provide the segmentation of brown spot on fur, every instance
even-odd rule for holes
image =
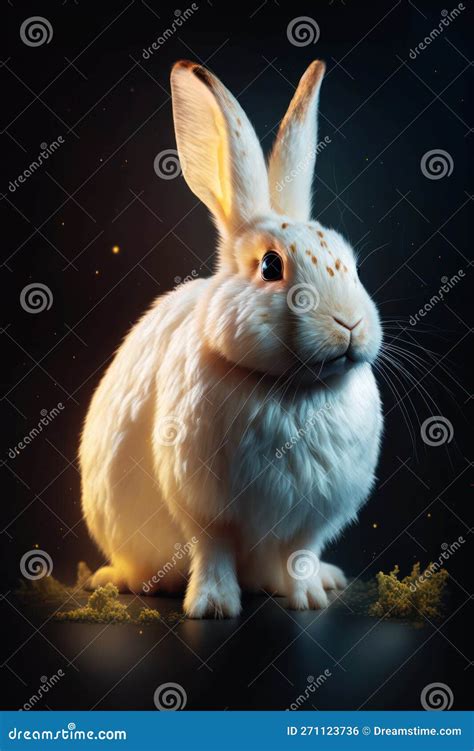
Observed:
[[[287,113],[282,123],[282,127],[284,128],[289,119],[296,120],[304,120],[310,103],[315,92],[325,72],[325,64],[321,61],[315,60],[310,65],[303,75],[299,83],[291,102]]]
[[[273,156],[278,153],[280,149],[285,149],[285,138],[288,128],[291,127],[292,123],[304,121],[311,103],[318,88],[325,71],[325,64],[321,61],[317,60],[312,62],[302,77],[295,92],[285,116],[281,122],[276,138],[273,152]]]
[[[335,264],[336,270],[339,270],[341,266],[341,263],[339,259],[337,259]]]
[[[308,249],[305,251],[306,255],[310,256],[312,253],[310,252],[312,251]]]
[[[330,267],[326,267],[327,269],[328,274],[332,277],[333,275],[334,277],[334,272],[332,268]]]
[[[322,240],[320,243],[321,247],[326,248],[329,246],[327,244],[326,241]]]
[[[288,223],[286,222],[285,222],[281,224],[281,228],[284,229],[286,229],[288,227]]]
[[[240,118],[237,118],[237,122],[240,127],[242,124]]]
[[[238,130],[235,130],[235,135],[238,137],[240,137],[240,134]]]
[[[317,230],[317,233],[319,237],[323,238],[324,236],[323,232],[321,230]]]
[[[316,256],[312,255],[314,256],[311,257],[312,263],[316,265],[317,264],[317,260]]]
[[[292,253],[295,253],[296,251],[296,245],[297,244],[293,243],[290,245],[290,249]]]

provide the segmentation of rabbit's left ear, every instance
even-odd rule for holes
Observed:
[[[317,60],[312,62],[302,77],[284,118],[281,122],[269,163],[269,183],[272,208],[278,212],[300,221],[307,221],[311,215],[311,192],[314,169],[316,160],[318,131],[317,122],[317,112],[320,87],[325,71],[325,63]]]

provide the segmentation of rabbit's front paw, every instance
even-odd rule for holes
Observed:
[[[347,580],[342,570],[332,564],[321,562],[319,572],[323,588],[326,590],[345,589],[347,585]]]
[[[194,586],[190,581],[184,602],[184,611],[189,618],[199,619],[204,618],[229,618],[239,616],[241,609],[240,591],[238,586],[226,584],[225,580],[221,582],[214,580]]]
[[[328,607],[329,601],[323,586],[321,578],[318,573],[306,579],[294,581],[290,582],[290,588],[288,594],[288,608],[294,610],[323,609]]]

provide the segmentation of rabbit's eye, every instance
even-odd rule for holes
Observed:
[[[261,261],[261,276],[264,281],[277,281],[282,279],[283,275],[283,265],[281,257],[277,252],[271,250],[266,252]]]

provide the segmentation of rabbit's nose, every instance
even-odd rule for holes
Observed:
[[[364,318],[361,318],[354,323],[351,324],[341,318],[334,316],[333,315],[333,319],[341,326],[345,328],[350,331],[351,331],[359,325],[363,319]]]

